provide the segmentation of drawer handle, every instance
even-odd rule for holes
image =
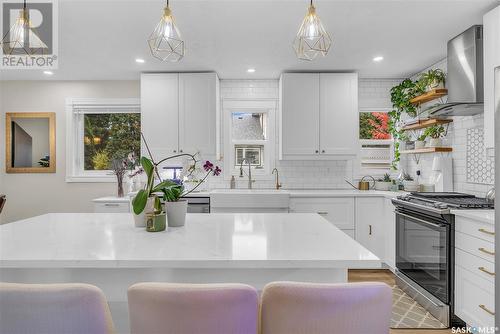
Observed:
[[[120,204],[112,203],[106,203],[105,206],[110,207],[118,207],[119,205]]]
[[[369,235],[372,235],[372,225],[369,225]]]
[[[480,308],[491,315],[493,315],[494,317],[495,314],[496,313],[488,309],[485,305],[481,304],[480,306],[479,304],[479,308]]]
[[[321,212],[317,212],[317,214],[322,215],[328,215],[328,212],[324,212],[320,211]]]
[[[494,276],[495,276],[495,273],[488,270],[483,267],[478,267],[479,270],[489,275]]]
[[[495,235],[495,232],[492,232],[482,228],[479,228],[478,231],[489,235]]]
[[[496,253],[491,251],[484,249],[486,248],[480,247],[482,248],[478,248],[478,250],[486,254],[494,256],[495,254]]]

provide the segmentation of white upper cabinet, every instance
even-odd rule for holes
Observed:
[[[495,107],[494,102],[495,97],[494,76],[494,69],[500,65],[500,6],[499,6],[484,15],[483,20],[483,37],[484,59],[484,127],[485,145],[488,150],[494,149],[494,111]]]
[[[216,133],[218,97],[217,89],[218,76],[214,73],[154,73],[141,75],[141,129],[156,160],[178,153],[194,153],[199,152],[204,155],[216,155]],[[142,144],[142,154],[147,153],[143,142]]]
[[[287,160],[329,160],[354,158],[359,150],[358,143],[358,79],[355,73],[285,73],[281,76],[280,85],[280,159]]]
[[[218,79],[216,73],[181,73],[179,76],[179,148],[180,152],[195,153],[199,151],[206,155],[216,155],[216,100],[217,96],[216,91],[216,82]]]
[[[325,155],[356,155],[359,149],[359,124],[358,101],[358,78],[356,73],[321,73],[320,78],[320,154]]]
[[[141,74],[141,130],[148,143],[150,149],[155,159],[160,159],[177,152],[178,148],[178,115],[179,106],[178,83],[178,73],[154,73],[154,74]],[[148,156],[143,140],[141,140],[141,149],[142,155]]]
[[[284,73],[281,77],[281,88],[280,92],[281,96],[280,125],[281,134],[280,147],[280,156],[287,157],[301,155],[317,155],[319,152],[319,103],[320,81],[318,73]]]

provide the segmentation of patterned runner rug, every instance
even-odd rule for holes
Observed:
[[[439,329],[447,328],[443,324],[428,312],[419,304],[397,286],[395,284],[392,288],[393,294],[393,304],[392,311],[391,328]]]

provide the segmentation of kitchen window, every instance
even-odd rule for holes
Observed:
[[[388,128],[389,114],[387,109],[362,109],[359,114],[359,135],[361,148],[360,161],[362,173],[382,174],[386,172],[390,169],[393,156],[393,140]]]
[[[140,101],[136,99],[68,99],[66,105],[68,118],[67,131],[67,169],[66,182],[115,182],[116,178],[110,173],[110,166],[114,160],[126,158],[131,151],[139,158],[141,141],[140,134],[141,129],[140,122]]]
[[[231,173],[223,173],[227,180],[231,175],[240,176],[240,165],[243,163],[245,172],[249,162],[251,166],[254,179],[266,179],[270,177],[271,171],[274,167],[274,161],[275,143],[274,139],[275,133],[275,124],[276,100],[240,100],[229,99],[223,100],[224,144],[224,168]]]

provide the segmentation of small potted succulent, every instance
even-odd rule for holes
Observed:
[[[415,149],[421,149],[425,147],[425,141],[427,137],[427,135],[424,130],[424,132],[419,136],[415,142]]]
[[[402,182],[404,187],[404,190],[407,191],[413,192],[418,191],[419,186],[417,181],[414,180],[407,172],[403,170],[400,176],[402,178]]]
[[[385,173],[383,177],[376,180],[375,185],[375,190],[384,191],[389,191],[392,184],[392,180],[389,173]]]
[[[418,85],[425,87],[426,92],[427,91],[431,91],[429,90],[444,88],[445,87],[446,79],[446,74],[440,69],[432,69],[422,74],[421,74],[418,81]]]
[[[434,125],[432,126],[427,128],[425,131],[426,136],[430,137],[431,138],[429,142],[429,147],[437,147],[442,145],[442,140],[440,140],[444,137],[445,133],[445,128],[441,125]]]

